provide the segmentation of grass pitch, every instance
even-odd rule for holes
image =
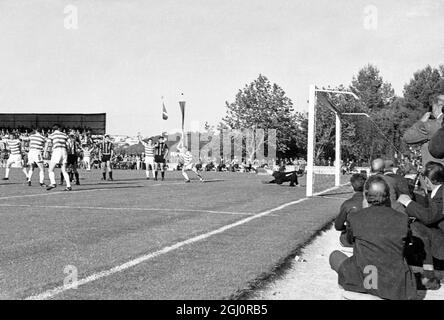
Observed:
[[[241,173],[204,173],[205,184],[195,180],[185,185],[180,172],[167,172],[165,181],[145,180],[143,171],[114,171],[114,182],[100,181],[100,171],[81,171],[81,186],[73,185],[73,192],[64,192],[62,185],[49,192],[38,186],[38,173],[33,176],[33,186],[28,187],[20,170],[12,169],[9,182],[0,182],[0,299],[36,298],[41,299],[220,299],[238,297],[257,279],[269,273],[299,245],[304,242],[337,214],[340,202],[320,197],[304,200],[305,188],[261,184],[270,177]],[[333,185],[333,176],[316,177],[316,192]],[[336,197],[349,196],[349,187],[336,191]],[[0,175],[4,175],[4,169],[0,169]],[[300,185],[305,186],[304,177]]]

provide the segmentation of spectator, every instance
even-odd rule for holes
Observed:
[[[422,164],[424,165],[431,161],[440,163],[444,164],[444,160],[434,158],[429,150],[429,142],[432,137],[438,130],[441,127],[443,118],[442,108],[444,107],[444,100],[442,100],[441,97],[444,99],[444,95],[435,95],[432,99],[432,111],[424,114],[422,118],[406,131],[403,137],[404,141],[408,144],[413,144],[422,143],[421,148]]]
[[[423,262],[424,274],[423,284],[429,289],[436,289],[440,288],[439,281],[435,276],[434,269],[434,261],[443,266],[444,254],[444,228],[443,201],[444,167],[441,163],[430,162],[425,165],[424,176],[425,184],[431,193],[429,196],[428,208],[414,201],[407,195],[400,195],[399,200],[406,208],[406,213],[411,217],[417,220],[411,224],[412,234],[421,239],[424,245],[424,249],[426,254],[425,258]]]
[[[363,207],[363,194],[366,177],[361,174],[353,174],[350,180],[352,186],[355,193],[351,198],[347,200],[341,205],[340,212],[338,216],[335,220],[335,228],[337,231],[341,231],[340,240],[341,245],[345,247],[353,247],[353,242],[352,238],[353,236],[349,224],[348,217],[351,212],[361,210]]]
[[[398,179],[399,175],[395,177],[395,175],[392,170],[392,165],[389,163],[387,163],[387,170],[386,167],[386,163],[382,158],[377,158],[372,161],[371,165],[371,169],[374,174],[381,177],[386,182],[390,189],[389,196],[389,200],[390,205],[393,209],[401,212],[405,212],[405,208],[397,201],[399,194],[410,194],[410,191],[408,187],[408,183],[404,178]]]
[[[389,187],[381,176],[371,176],[365,184],[365,197],[370,207],[349,214],[349,220],[354,239],[353,256],[348,257],[340,251],[334,251],[330,256],[330,265],[338,274],[338,282],[346,290],[372,294],[385,299],[399,299],[404,300],[417,298],[416,284],[414,276],[403,256],[404,246],[403,239],[408,235],[408,216],[390,208]]]

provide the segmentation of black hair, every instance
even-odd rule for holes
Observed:
[[[365,193],[366,199],[369,204],[373,206],[390,206],[390,191],[389,187],[385,181],[381,176],[376,175],[370,177],[365,184]],[[382,185],[383,189],[382,191],[377,189],[372,188],[372,186],[377,184]]]
[[[350,182],[355,192],[360,192],[364,191],[364,185],[366,180],[366,176],[363,176],[365,175],[358,173],[360,174],[353,174],[351,178],[350,177]]]
[[[440,163],[429,161],[425,166],[424,172],[424,176],[430,179],[430,181],[434,184],[439,184],[444,183],[444,166]]]

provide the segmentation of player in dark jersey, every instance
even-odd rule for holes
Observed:
[[[67,170],[69,177],[70,181],[73,181],[74,176],[76,180],[76,185],[80,185],[80,181],[79,174],[77,169],[78,165],[78,158],[81,148],[80,143],[80,139],[78,138],[72,129],[69,134],[69,137],[67,141]],[[63,184],[64,178],[63,174],[61,172],[61,184]]]
[[[111,160],[114,154],[114,146],[110,139],[110,135],[105,135],[103,141],[100,143],[99,148],[99,155],[101,159],[102,172],[103,178],[102,176],[102,180],[106,180],[106,171],[108,168],[109,180],[112,181],[113,179],[111,163]]]
[[[155,145],[154,150],[154,160],[156,165],[155,178],[154,180],[159,180],[157,179],[158,175],[158,171],[161,170],[161,178],[162,182],[164,180],[165,172],[166,159],[168,155],[169,151],[168,147],[164,141],[164,138],[161,136],[158,141]]]

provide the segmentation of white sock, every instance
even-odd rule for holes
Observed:
[[[70,181],[69,174],[64,170],[62,170],[62,172],[64,179],[66,183],[66,185],[68,188],[71,187],[71,183]]]
[[[39,175],[40,184],[43,184],[44,182],[44,171],[42,170],[40,170]]]
[[[51,185],[56,185],[55,177],[55,173],[52,171],[53,172],[49,172],[49,177]]]

